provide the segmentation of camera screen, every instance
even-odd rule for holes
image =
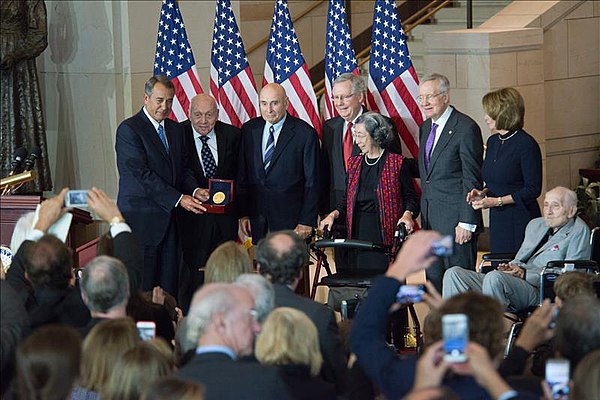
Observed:
[[[425,293],[425,289],[424,285],[404,285],[400,287],[398,292],[396,296],[396,302],[403,304],[414,303],[418,303],[423,301],[423,297]]]
[[[145,341],[149,340],[154,339],[155,335],[155,328],[152,326],[147,326],[141,327],[143,326],[137,326],[138,332],[141,340]]]
[[[459,357],[464,354],[468,340],[468,323],[466,317],[464,318],[443,318],[443,328],[444,352],[449,355],[455,357]],[[447,315],[446,317],[454,317],[454,315]]]
[[[569,362],[565,360],[559,360],[549,359],[546,364],[546,380],[552,392],[553,399],[560,399],[569,394]]]

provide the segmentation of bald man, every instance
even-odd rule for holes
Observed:
[[[209,185],[209,178],[235,180],[237,174],[240,137],[240,129],[231,125],[218,121],[219,111],[215,99],[207,94],[199,94],[192,99],[190,106],[190,119],[182,123],[185,136],[185,144],[189,153],[189,166],[199,184],[199,188],[207,189]],[[185,307],[194,292],[203,283],[203,274],[197,269],[204,266],[209,256],[216,247],[227,240],[236,240],[238,224],[237,213],[234,209],[227,214],[204,214],[198,215],[182,210],[178,216],[185,268],[182,272],[182,299]],[[189,279],[184,278],[190,273]]]
[[[254,245],[269,232],[288,229],[293,230],[302,238],[307,237],[316,223],[319,198],[319,144],[316,131],[305,122],[287,113],[288,99],[283,87],[275,82],[264,86],[259,95],[261,117],[250,120],[242,126],[242,136],[238,174],[240,230],[243,235],[251,236]]]

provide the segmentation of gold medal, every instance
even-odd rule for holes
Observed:
[[[219,191],[220,192],[217,192],[213,195],[212,200],[214,204],[219,204],[223,203],[226,197],[226,196],[223,192]]]

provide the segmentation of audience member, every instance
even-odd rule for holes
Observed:
[[[255,318],[256,313],[254,300],[248,290],[236,284],[215,283],[205,285],[195,293],[188,317],[188,335],[192,338],[197,338],[196,355],[178,371],[177,377],[203,384],[206,390],[205,396],[207,400],[217,399],[221,400],[245,398],[254,399],[285,399],[289,398],[277,369],[270,366],[265,366],[252,362],[239,362],[239,358],[252,354],[255,337],[260,328]]]
[[[578,297],[570,300],[563,305],[556,320],[555,337],[555,348],[559,355],[570,360],[572,370],[574,370],[583,357],[595,350],[600,349],[600,300],[596,298],[586,297]]]
[[[229,283],[233,282],[239,275],[252,272],[253,269],[252,262],[246,250],[240,245],[231,240],[218,246],[210,255],[206,261],[205,278],[205,283],[219,283],[217,282]]]
[[[256,357],[262,364],[279,366],[278,367],[293,399],[336,399],[335,386],[320,379],[319,375],[323,361],[319,347],[318,333],[314,324],[303,312],[289,307],[279,307],[269,315],[256,342]]]
[[[261,275],[253,273],[247,273],[241,275],[236,278],[235,282],[248,289],[253,296],[255,301],[255,307],[257,314],[257,322],[262,326],[267,317],[274,307],[275,292],[272,283],[267,279]]]
[[[122,318],[127,317],[126,308],[129,297],[129,281],[126,269],[122,262],[115,258],[107,256],[98,256],[88,263],[83,270],[80,286],[82,298],[84,302],[90,311],[92,319],[82,330],[84,336],[98,323],[105,319]]]
[[[302,270],[307,261],[308,254],[306,244],[298,235],[291,231],[270,232],[257,246],[256,256],[259,272],[273,283],[275,291],[275,307],[291,307],[304,312],[317,328],[319,335],[319,344],[324,361],[321,374],[325,381],[336,384],[336,391],[338,395],[344,394],[346,383],[346,359],[343,351],[336,321],[332,310],[321,304],[294,293],[302,276]]]
[[[393,303],[401,283],[405,281],[407,276],[428,267],[436,259],[431,250],[434,242],[441,237],[437,232],[421,231],[414,234],[403,246],[397,257],[384,276],[375,281],[367,297],[356,316],[350,338],[353,352],[357,355],[358,362],[367,374],[388,398],[399,398],[409,392],[412,385],[415,371],[415,359],[411,356],[399,356],[385,343],[388,310]],[[501,305],[492,299],[477,293],[466,293],[447,300],[436,310],[432,311],[425,324],[425,343],[430,346],[432,342],[440,340],[442,335],[441,319],[444,314],[461,313],[468,315],[469,325],[469,339],[484,348],[490,360],[497,362],[501,356],[503,317]],[[491,397],[476,381],[476,376],[453,375],[443,380],[444,384],[450,388],[461,398],[482,399]],[[473,371],[467,368],[456,371],[466,375],[473,375]]]
[[[145,342],[141,342],[125,352],[116,362],[110,378],[100,393],[102,400],[122,400],[139,399],[143,390],[150,384],[156,380],[172,373],[173,369],[171,364],[167,358],[155,347]]]
[[[456,267],[449,269],[444,276],[443,298],[447,298],[468,290],[478,291],[495,298],[509,311],[518,311],[539,304],[539,292],[540,272],[550,260],[584,260],[590,257],[590,231],[585,222],[575,216],[577,211],[577,198],[575,192],[560,186],[546,192],[544,203],[544,217],[533,219],[527,226],[524,241],[514,259],[507,264],[500,264],[497,270],[485,274]]]
[[[588,353],[579,363],[573,374],[572,386],[572,399],[579,400],[596,400],[600,399],[600,350],[595,350],[595,351]]]
[[[97,399],[113,373],[116,362],[122,357],[125,352],[132,348],[140,342],[138,331],[133,321],[128,318],[103,319],[92,328],[83,341],[81,368],[81,375],[78,387],[74,388],[71,396],[72,400],[92,400]]]
[[[568,271],[558,276],[553,286],[555,297],[555,302],[559,308],[566,302],[572,299],[580,296],[597,297],[597,293],[593,284],[600,279],[594,274],[577,271]]]
[[[187,363],[193,356],[197,345],[198,338],[189,332],[189,317],[183,317],[178,324],[175,333],[175,338],[174,353],[177,361],[177,365],[181,367]]]
[[[204,400],[204,385],[199,384],[171,377],[159,379],[148,385],[142,393],[141,400],[163,400],[167,399],[172,400]]]
[[[450,84],[447,77],[435,73],[422,77],[420,81],[418,101],[427,118],[420,126],[418,162],[422,193],[421,200],[421,221],[423,229],[439,231],[442,235],[453,235],[455,244],[453,255],[436,261],[434,265],[426,271],[427,279],[431,281],[440,293],[444,271],[455,265],[474,270],[477,257],[477,235],[483,228],[482,214],[480,210],[474,210],[465,200],[468,193],[473,188],[482,189],[481,171],[483,160],[483,143],[480,129],[476,122],[450,105]]]
[[[79,375],[81,354],[81,338],[78,332],[70,327],[58,325],[47,325],[36,330],[20,345],[17,351],[17,381],[18,399],[25,399],[63,400],[67,399]]]

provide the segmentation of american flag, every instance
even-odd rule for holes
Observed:
[[[405,35],[398,16],[394,0],[377,0],[375,4],[370,57],[367,102],[369,109],[376,111],[393,119],[396,124],[401,138],[411,155],[416,158],[418,154],[418,139],[419,127],[423,121],[423,115],[417,101],[419,80],[410,59]]]
[[[331,98],[332,90],[332,84],[337,77],[344,73],[351,72],[357,75],[359,74],[355,55],[352,43],[352,38],[346,20],[346,12],[343,4],[343,0],[330,0],[328,10],[325,61],[325,120],[329,119],[338,115]]]
[[[188,119],[190,101],[195,95],[203,92],[197,72],[191,47],[188,40],[182,16],[176,0],[163,0],[160,14],[154,66],[154,75],[163,75],[171,79],[175,87],[175,95],[170,118],[179,122]]]
[[[288,112],[310,124],[321,136],[321,127],[316,98],[311,82],[307,65],[301,52],[286,2],[285,0],[277,0],[274,13],[266,56],[266,61],[263,82],[263,86],[273,82],[281,84],[284,88],[289,99]]]
[[[220,109],[219,120],[240,127],[245,122],[258,115],[258,97],[255,83],[246,54],[239,30],[231,6],[230,0],[217,0],[216,10],[211,57],[210,84],[211,95],[215,98]]]

